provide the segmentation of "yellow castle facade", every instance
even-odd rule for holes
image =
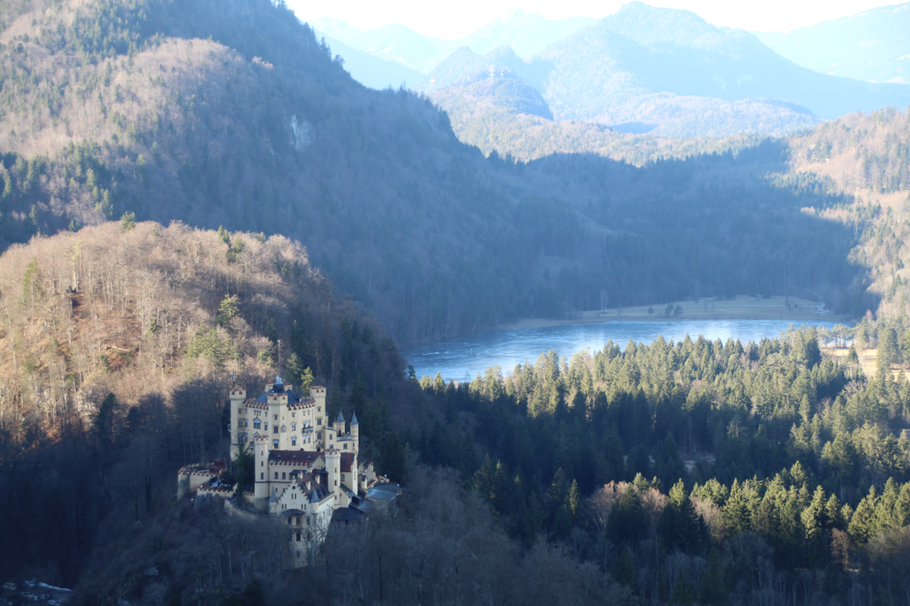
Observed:
[[[263,394],[250,398],[245,387],[232,385],[230,391],[230,455],[235,460],[242,450],[254,454],[254,490],[243,492],[243,501],[259,512],[283,516],[291,532],[291,544],[299,559],[323,541],[334,515],[341,523],[359,522],[369,507],[370,489],[388,481],[376,474],[371,463],[360,461],[359,424],[355,413],[348,424],[341,411],[333,423],[329,423],[326,407],[326,387],[312,385],[303,396],[276,376],[275,383],[267,384]],[[198,498],[219,497],[226,500],[235,493],[235,488],[219,481],[225,465],[217,463],[209,465],[190,465],[178,471],[178,498],[193,492]]]

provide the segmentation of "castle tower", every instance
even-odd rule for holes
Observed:
[[[287,395],[284,391],[284,386],[283,381],[280,376],[276,376],[275,382],[271,387],[267,400],[269,409],[268,418],[270,439],[279,441],[277,448],[283,448],[280,431],[282,402],[286,404],[287,400]]]
[[[322,386],[311,386],[309,389],[309,396],[313,399],[316,406],[314,424],[318,429],[313,447],[320,447],[325,448],[329,447],[329,432],[327,413],[325,404],[326,394],[326,388]]]
[[[238,455],[242,444],[239,435],[241,432],[239,426],[241,417],[245,418],[246,414],[241,414],[241,410],[244,409],[244,403],[246,399],[246,389],[242,387],[237,386],[232,383],[230,391],[230,408],[231,430],[230,453],[231,459],[235,459]]]
[[[359,424],[356,416],[356,412],[353,412],[350,424],[350,435],[352,439],[353,458],[351,470],[353,479],[350,487],[355,495],[359,494],[360,486],[360,476],[358,459],[359,445]]]
[[[333,448],[325,452],[325,459],[326,469],[328,476],[328,489],[334,493],[336,506],[340,499],[341,492],[340,479],[340,468],[341,452]]]
[[[350,435],[353,441],[353,450],[355,454],[359,451],[359,424],[356,416],[356,412],[354,412],[350,424]]]
[[[269,475],[268,460],[270,448],[270,438],[268,434],[261,435],[257,434],[253,437],[255,475],[254,494],[256,507],[262,511],[267,511],[269,506],[270,490],[270,480]]]
[[[339,413],[333,426],[336,433],[336,437],[341,437],[345,432],[345,421],[342,410],[339,410]]]

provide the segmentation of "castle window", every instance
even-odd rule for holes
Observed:
[[[287,430],[286,426],[284,425],[282,425],[281,430],[281,432],[286,432]]]
[[[279,445],[279,441],[276,439],[274,440],[273,441],[273,448],[278,449]]]
[[[296,431],[296,423],[292,423],[291,428],[292,431]]]
[[[320,418],[318,419],[317,420],[317,425],[322,425],[322,419]]]
[[[264,480],[264,473],[261,473],[260,476],[260,480]]]
[[[254,421],[254,428],[256,429],[260,429],[261,427],[261,420],[258,418],[257,417]]]
[[[278,419],[278,415],[276,414],[277,415],[273,415],[273,420],[277,421]]]
[[[279,429],[277,425],[273,427],[273,433],[278,433],[279,431]]]
[[[238,408],[238,414],[243,414],[243,410],[242,408]]]
[[[346,444],[344,444],[344,450],[347,450],[348,445]]]
[[[277,480],[278,480],[278,472],[274,472],[274,479]]]
[[[301,533],[296,533],[296,541],[299,542],[301,541]]]
[[[265,422],[264,425],[264,429],[267,430],[268,430],[268,422]]]
[[[286,478],[286,473],[284,472],[282,472],[282,479],[285,480]]]
[[[292,446],[296,446],[297,439],[295,435],[294,437],[291,438],[291,444]]]

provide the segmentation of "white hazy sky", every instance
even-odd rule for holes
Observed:
[[[615,13],[625,1],[621,0],[602,0],[595,2],[587,0],[471,0],[440,2],[416,0],[286,0],[289,7],[304,21],[324,17],[338,18],[362,31],[396,23],[401,23],[424,35],[449,39],[459,39],[515,8],[551,19],[560,19],[578,15],[599,18]],[[891,5],[899,3],[877,0],[772,0],[744,2],[740,0],[648,0],[647,5],[691,10],[713,25],[741,28],[752,31],[787,31],[824,21],[852,15],[874,7]]]

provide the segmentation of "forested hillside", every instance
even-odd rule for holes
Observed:
[[[388,403],[405,374],[394,344],[360,308],[334,295],[333,288],[311,264],[300,244],[279,236],[195,230],[180,224],[133,223],[127,219],[14,246],[0,257],[0,309],[5,320],[0,335],[0,480],[0,543],[21,546],[0,555],[0,578],[22,578],[37,575],[50,582],[72,585],[79,579],[97,540],[106,527],[145,521],[167,508],[175,491],[174,473],[181,465],[227,456],[225,433],[229,417],[224,404],[231,377],[253,388],[280,370],[292,385],[315,380],[329,388],[331,410],[357,411],[364,423],[366,455],[394,477],[403,453],[390,428],[393,418]],[[406,400],[396,397],[395,415],[409,414]]]
[[[840,118],[802,135],[791,137],[789,143],[789,174],[783,178],[797,190],[825,191],[845,197],[852,203],[837,205],[819,214],[852,226],[858,236],[859,245],[851,253],[851,259],[869,268],[869,290],[882,298],[879,314],[893,318],[904,317],[910,303],[910,252],[906,245],[910,231],[910,108],[900,111],[892,107],[868,114],[853,114]]]
[[[863,268],[848,261],[853,231],[801,212],[803,207],[827,207],[840,202],[838,197],[791,192],[763,182],[760,174],[781,163],[780,149],[771,144],[742,153],[634,167],[596,157],[558,156],[525,165],[488,158],[456,139],[446,114],[421,97],[403,90],[370,91],[353,81],[325,47],[282,6],[259,0],[106,1],[95,4],[32,0],[3,12],[0,146],[3,150],[0,234],[5,244],[134,212],[138,220],[183,221],[194,226],[277,233],[298,239],[317,253],[313,261],[343,290],[368,306],[399,343],[434,340],[525,316],[567,317],[575,310],[597,308],[605,290],[613,304],[651,303],[698,296],[813,292],[842,309],[862,312],[876,304],[864,299]]]
[[[719,100],[674,98],[668,95],[659,95],[627,116],[627,121],[609,126],[595,121],[554,120],[548,104],[536,90],[515,76],[509,67],[499,67],[492,72],[482,71],[440,89],[431,91],[428,96],[449,115],[453,130],[461,141],[476,146],[487,156],[492,152],[526,162],[554,154],[594,154],[641,166],[652,161],[739,150],[756,144],[767,135],[780,136],[815,126],[820,120],[786,105],[766,100],[753,100],[728,103]],[[662,114],[665,110],[677,115],[680,106],[687,106],[692,112],[668,124]]]

